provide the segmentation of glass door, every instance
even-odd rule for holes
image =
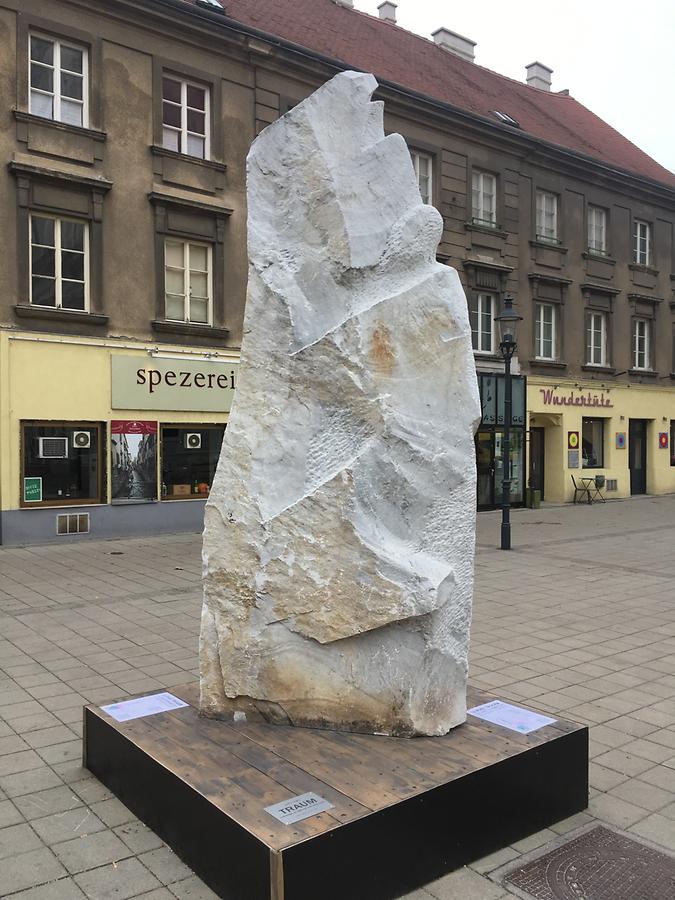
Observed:
[[[479,509],[493,509],[495,504],[494,489],[495,460],[494,431],[478,431],[476,437],[477,469],[477,504]]]

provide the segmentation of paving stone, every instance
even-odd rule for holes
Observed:
[[[75,809],[59,812],[44,817],[31,820],[31,825],[45,844],[49,845],[74,839],[73,838],[98,832],[106,829],[106,825],[90,810],[85,807],[79,807]]]
[[[26,794],[15,798],[13,802],[27,820],[44,817],[51,814],[67,811],[84,805],[82,800],[68,787],[62,786]]]
[[[4,776],[0,776],[0,786],[8,797],[14,797],[62,785],[61,779],[48,767],[43,766],[28,771]]]
[[[135,821],[136,817],[120,800],[115,797],[109,799],[91,803],[91,807],[106,825],[111,828],[115,828],[116,826]]]
[[[81,873],[74,876],[76,882],[90,900],[127,900],[161,887],[157,879],[136,859],[131,858],[118,862],[114,866],[108,865]]]
[[[133,821],[118,826],[113,829],[116,835],[136,854],[159,848],[163,846],[163,841],[149,828],[139,821]]]
[[[52,881],[47,884],[32,888],[12,895],[11,900],[84,900],[85,896],[72,879],[67,877],[56,881]]]
[[[0,829],[0,860],[4,860],[9,857],[15,856],[21,853],[40,848],[42,844],[38,836],[28,824],[22,823],[13,825]]]
[[[670,804],[675,802],[675,795],[671,792],[650,784],[637,778],[624,782],[611,790],[611,794],[650,811],[657,811]]]
[[[206,885],[194,875],[189,878],[169,885],[169,889],[172,895],[181,900],[217,900],[217,895],[206,886]],[[416,894],[409,895],[411,899],[418,900],[428,900],[432,895],[424,892],[417,898]]]
[[[165,846],[142,854],[138,857],[148,869],[165,885],[187,878],[192,874],[191,870],[187,867],[169,847]]]
[[[658,813],[654,813],[631,827],[630,831],[656,843],[672,851],[675,851],[675,821]]]
[[[468,868],[462,868],[426,885],[425,890],[438,900],[478,900],[498,900],[504,893],[503,888]]]
[[[132,851],[111,831],[106,830],[90,834],[82,834],[78,837],[61,843],[54,844],[53,851],[69,872],[73,874],[121,860],[130,856]]]
[[[34,749],[53,746],[61,743],[68,742],[73,740],[73,733],[71,729],[64,725],[60,724],[55,726],[26,733],[23,739],[28,745]]]
[[[4,861],[0,869],[0,898],[24,889],[55,880],[66,875],[66,871],[49,849],[42,848],[10,857]]]

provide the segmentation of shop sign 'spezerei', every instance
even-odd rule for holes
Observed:
[[[226,412],[230,409],[236,385],[238,360],[196,360],[167,357],[144,357],[113,354],[111,358],[112,378],[112,409],[198,411]]]

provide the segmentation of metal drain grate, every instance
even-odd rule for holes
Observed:
[[[672,900],[675,896],[675,859],[667,855],[599,825],[523,866],[511,871],[504,880],[512,886],[539,900]]]

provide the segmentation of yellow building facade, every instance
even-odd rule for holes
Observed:
[[[7,329],[0,332],[0,501],[3,544],[16,544],[51,540],[67,534],[89,534],[100,537],[200,529],[237,378],[238,354],[228,349],[210,351],[170,344],[81,337]]]
[[[667,386],[655,379],[653,384],[617,384],[559,378],[553,379],[530,375],[527,385],[529,482],[531,487],[539,489],[544,500],[556,502],[575,500],[575,485],[582,489],[598,476],[602,495],[608,499],[644,494],[675,493],[675,398],[669,378]],[[577,500],[588,500],[588,494],[577,492]]]

